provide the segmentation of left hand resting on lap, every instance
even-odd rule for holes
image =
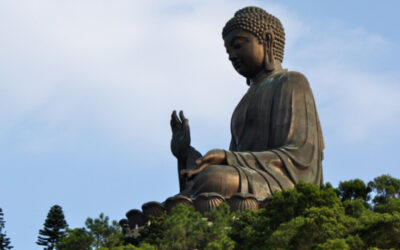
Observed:
[[[224,150],[218,149],[214,149],[209,151],[206,155],[196,160],[196,164],[200,167],[197,169],[193,170],[189,170],[185,169],[180,172],[181,175],[187,175],[188,179],[204,170],[207,167],[211,165],[221,165],[226,164],[226,154]]]

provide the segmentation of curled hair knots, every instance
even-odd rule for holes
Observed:
[[[259,42],[262,43],[266,42],[266,33],[272,33],[274,38],[273,42],[273,46],[274,58],[279,61],[282,62],[284,54],[285,35],[283,27],[279,19],[268,13],[264,10],[260,8],[256,7],[245,7],[245,8],[238,10],[235,14],[233,18],[228,21],[223,29],[222,34],[223,38],[230,32],[235,29],[241,29],[249,32],[256,36]]]

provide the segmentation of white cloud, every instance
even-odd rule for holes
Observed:
[[[194,133],[205,134],[206,130],[225,131],[223,135],[229,138],[229,119],[234,107],[246,89],[243,79],[234,72],[225,55],[221,37],[221,28],[236,10],[244,6],[240,1],[200,2],[175,1],[166,3],[161,1],[120,2],[96,1],[66,1],[62,2],[44,1],[33,4],[20,1],[2,3],[0,32],[8,38],[0,41],[2,67],[0,113],[3,118],[0,133],[5,133],[16,126],[26,123],[28,132],[30,123],[41,124],[46,130],[32,130],[31,133],[58,133],[61,129],[70,138],[78,139],[92,127],[125,142],[146,141],[151,144],[169,140],[168,120],[171,109],[184,109],[191,120]],[[320,28],[323,24],[316,25],[302,22],[298,17],[281,6],[262,3],[263,7],[280,18],[285,27],[287,35],[287,58],[285,62],[289,69],[298,69],[308,76],[315,92],[325,126],[346,137],[351,141],[357,141],[367,138],[383,118],[395,125],[399,110],[397,101],[394,97],[399,91],[390,77],[373,72],[363,73],[345,63],[353,64],[351,56],[364,54],[363,57],[372,57],[374,51],[391,44],[383,38],[360,29],[347,29],[342,24],[332,23],[324,31]],[[61,136],[53,136],[55,145],[63,140]],[[379,112],[375,107],[385,107],[386,112]],[[245,5],[258,5],[256,1]],[[372,105],[371,98],[379,105]],[[198,136],[199,143],[205,136]]]
[[[331,137],[340,142],[345,143],[360,144],[364,143],[372,138],[376,138],[383,134],[386,130],[390,130],[400,125],[400,101],[397,96],[400,96],[400,84],[396,78],[384,75],[374,74],[363,72],[357,72],[357,70],[346,68],[340,65],[325,65],[308,71],[311,76],[310,81],[314,83],[313,88],[319,94],[318,98],[322,122],[325,130]]]
[[[292,54],[290,65],[296,65],[309,79],[315,94],[325,133],[339,143],[361,144],[373,138],[382,138],[386,130],[392,130],[400,125],[400,100],[396,97],[400,95],[400,84],[398,75],[384,70],[385,66],[378,62],[377,57],[382,57],[388,54],[393,47],[392,43],[378,34],[371,34],[360,28],[353,28],[337,22],[323,24],[309,25],[309,31],[287,52]],[[318,27],[322,26],[326,27],[323,31]]]

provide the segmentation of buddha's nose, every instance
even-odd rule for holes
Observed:
[[[233,62],[233,61],[237,60],[237,56],[236,53],[230,52],[229,55],[229,60]]]

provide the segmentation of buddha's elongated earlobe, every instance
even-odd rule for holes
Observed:
[[[268,31],[265,35],[264,48],[264,69],[268,72],[274,71],[275,69],[274,49],[273,43],[274,41],[273,34],[269,32]]]

